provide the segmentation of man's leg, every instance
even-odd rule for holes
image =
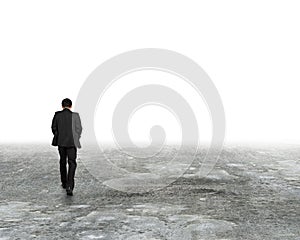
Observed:
[[[66,186],[67,182],[67,170],[66,165],[67,153],[65,148],[63,147],[58,146],[58,149],[60,157],[60,166],[61,182],[63,187]]]
[[[77,148],[75,147],[69,147],[68,149],[67,147],[68,163],[69,167],[68,172],[67,183],[67,187],[70,187],[72,191],[74,188],[75,182],[74,180],[75,172],[77,165],[76,161],[77,155]]]

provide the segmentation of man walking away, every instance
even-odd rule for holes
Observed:
[[[72,106],[72,101],[67,98],[62,101],[62,105],[63,111],[56,111],[52,121],[52,132],[54,135],[52,142],[52,146],[58,146],[58,150],[60,158],[60,171],[62,187],[66,189],[67,195],[72,196],[75,183],[74,180],[75,172],[77,165],[76,161],[77,155],[77,148],[82,148],[79,140],[82,132],[81,120],[79,114],[70,110]],[[68,173],[67,170],[67,159],[68,161]]]

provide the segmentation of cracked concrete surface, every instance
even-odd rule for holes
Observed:
[[[60,187],[58,157],[56,149],[46,145],[30,145],[0,145],[0,172],[1,176],[0,187],[0,239],[127,239],[132,240],[153,239],[192,239],[300,239],[300,149],[296,146],[274,146],[262,147],[226,146],[214,170],[205,178],[198,178],[197,173],[199,167],[196,161],[182,177],[167,187],[154,192],[130,194],[117,191],[109,188],[91,176],[79,158],[75,181],[74,197],[66,197],[65,190]],[[109,150],[110,154],[123,165],[128,161],[128,167],[133,166],[136,172],[139,165],[131,163],[135,159],[125,159],[115,150]],[[141,167],[142,171],[158,165],[149,162]],[[83,150],[79,154],[92,154]],[[188,157],[189,153],[187,149],[183,157]],[[201,158],[201,150],[197,157]]]

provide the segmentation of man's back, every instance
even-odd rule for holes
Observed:
[[[65,108],[61,111],[56,112],[53,119],[51,128],[54,135],[52,145],[57,146],[69,147],[74,146],[80,148],[81,146],[79,140],[82,130],[82,128],[80,118],[78,113],[72,112],[69,108]]]

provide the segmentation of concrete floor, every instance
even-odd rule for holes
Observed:
[[[300,239],[300,148],[296,146],[272,146],[264,147],[226,146],[214,170],[205,178],[197,177],[198,166],[195,162],[183,176],[167,187],[156,191],[145,193],[126,193],[111,189],[90,174],[79,157],[76,175],[76,184],[73,197],[67,197],[64,189],[60,188],[58,157],[56,149],[48,145],[28,145],[0,145],[0,239],[128,239],[132,240],[149,239],[254,239]],[[122,165],[126,164],[114,149],[108,152]],[[78,156],[91,154],[82,149]],[[196,157],[201,158],[201,151]],[[189,156],[189,152],[185,152],[185,156]]]

